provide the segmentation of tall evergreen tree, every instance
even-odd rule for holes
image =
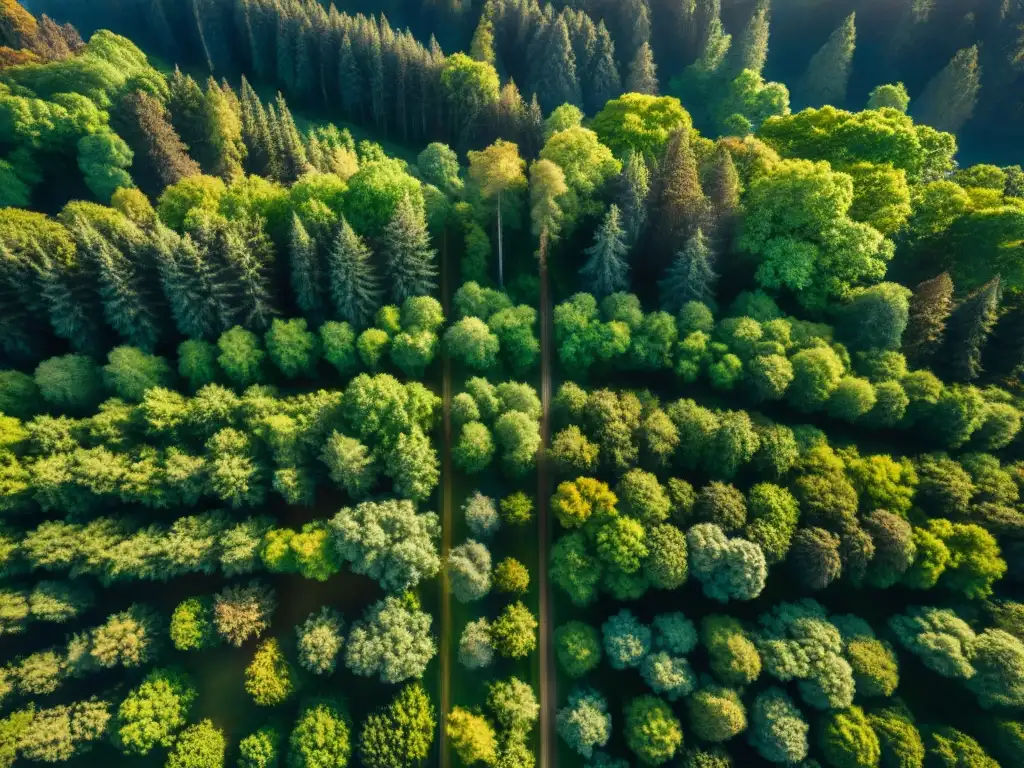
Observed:
[[[291,287],[296,304],[311,324],[318,325],[324,318],[323,276],[320,267],[317,241],[310,235],[297,214],[293,214],[289,246]]]
[[[768,50],[770,30],[770,0],[758,0],[754,11],[736,45],[734,45],[730,54],[732,65],[730,69],[734,77],[744,70],[749,70],[761,75],[768,55]]]
[[[664,309],[674,314],[678,312],[682,305],[690,301],[698,301],[713,306],[715,298],[715,288],[718,276],[714,268],[714,255],[702,230],[697,230],[677,256],[664,278],[659,284],[661,295],[661,302]]]
[[[647,210],[650,191],[650,175],[648,167],[643,157],[639,152],[631,151],[627,157],[618,181],[618,204],[621,211],[627,241],[631,246],[635,245],[647,224],[648,214]]]
[[[380,304],[379,282],[372,261],[372,253],[343,217],[339,226],[335,240],[327,255],[328,275],[331,298],[336,315],[357,328],[364,328],[370,325]]]
[[[962,302],[950,316],[946,336],[947,357],[952,375],[960,381],[970,381],[978,378],[982,371],[982,355],[990,333],[997,321],[1002,294],[1001,279],[996,276]]]
[[[528,158],[534,158],[539,154],[544,142],[544,116],[537,95],[534,93],[528,106],[523,127],[523,134],[524,138],[523,147],[524,155]]]
[[[909,363],[916,367],[926,367],[934,354],[942,345],[947,323],[953,308],[954,285],[949,273],[945,272],[932,279],[920,283],[914,290],[910,300],[908,324],[903,337],[903,351]]]
[[[534,90],[545,113],[549,113],[562,104],[568,103],[582,107],[582,94],[577,72],[575,57],[571,44],[564,14],[560,14],[542,33],[543,44],[540,53],[533,62],[534,67],[532,81]]]
[[[274,248],[264,230],[262,219],[246,216],[215,227],[216,236],[212,244],[221,267],[219,278],[228,289],[233,312],[234,323],[259,333],[266,331],[277,313],[272,283]]]
[[[474,60],[494,65],[496,61],[494,41],[494,25],[485,9],[474,33],[470,48],[470,55]]]
[[[284,183],[293,183],[310,170],[304,144],[295,124],[292,114],[286,103],[283,95],[279,92],[277,96],[271,127],[275,148],[280,166],[280,180]]]
[[[213,340],[232,326],[231,309],[225,287],[218,283],[214,266],[189,234],[179,237],[169,230],[162,227],[157,234],[157,246],[161,255],[159,263],[162,286],[178,330],[188,338]]]
[[[715,225],[714,239],[730,241],[734,232],[740,205],[740,179],[730,151],[723,145],[719,145],[706,175],[704,187],[714,213]]]
[[[629,67],[625,88],[626,92],[639,93],[650,95],[657,95],[659,91],[659,86],[657,78],[657,70],[652,50],[650,44],[645,42],[638,49]]]
[[[629,284],[629,264],[626,259],[629,248],[625,241],[625,233],[621,227],[620,212],[617,205],[611,204],[601,226],[595,234],[594,244],[584,252],[590,257],[580,271],[581,276],[588,291],[597,297],[602,298],[616,292],[628,290]]]
[[[696,159],[689,130],[679,129],[672,135],[661,167],[658,186],[658,198],[659,240],[664,251],[672,254],[700,229],[706,227],[709,210],[709,204],[701,186]]]
[[[41,334],[36,333],[32,326],[31,318],[30,303],[25,294],[26,282],[31,286],[32,281],[27,281],[21,260],[16,257],[4,243],[0,240],[0,345],[6,354],[15,359],[31,359],[37,356]]]
[[[209,125],[206,102],[202,89],[191,75],[185,75],[177,68],[168,81],[168,94],[167,106],[171,123],[186,146],[190,154],[200,165],[204,172],[209,172],[212,165],[209,146],[206,141],[209,135]]]
[[[39,244],[34,244],[37,254],[36,263],[40,265],[38,280],[51,325],[56,335],[67,340],[77,353],[96,355],[103,346],[104,341],[99,319],[103,314],[87,271],[82,263],[64,264],[56,262],[43,252]]]
[[[266,109],[249,83],[243,75],[241,85],[241,115],[242,135],[246,148],[246,167],[251,173],[271,178],[277,178],[280,170],[276,168],[276,156],[273,151],[269,117]]]
[[[154,306],[135,272],[137,265],[133,263],[106,238],[85,220],[78,219],[71,226],[81,256],[97,274],[99,294],[105,320],[127,343],[152,352],[160,338],[160,328]]]
[[[939,130],[954,133],[958,132],[971,117],[977,102],[981,86],[981,70],[977,45],[958,51],[949,64],[932,79],[912,106],[912,113],[916,120],[929,125]]]
[[[622,92],[621,80],[616,62],[614,43],[603,21],[597,27],[594,50],[587,68],[581,76],[585,106],[589,112],[596,113],[610,100],[619,96]]]
[[[827,104],[842,107],[846,99],[847,90],[856,41],[855,13],[851,13],[840,27],[835,30],[819,51],[814,54],[797,88],[800,100],[807,105],[818,106]]]
[[[243,174],[243,165],[246,155],[246,147],[243,137],[241,110],[239,99],[225,81],[221,86],[211,77],[208,82],[205,100],[208,128],[207,142],[213,159],[209,171],[229,182]]]
[[[409,297],[430,294],[436,289],[437,268],[434,262],[436,253],[431,246],[423,211],[417,209],[407,194],[398,205],[384,233],[382,246],[391,298],[394,303],[399,304]]]
[[[721,19],[721,0],[696,0],[695,9],[693,13],[696,28],[698,32],[697,44],[701,54],[700,58],[707,64],[713,64],[708,71],[718,68],[725,58],[731,45],[731,36],[725,32]]]
[[[137,91],[123,98],[114,117],[116,130],[134,151],[132,175],[139,187],[152,198],[157,198],[167,186],[174,184],[184,178],[202,172],[199,166],[188,154],[187,149],[169,121],[164,107],[157,99],[145,92]]]

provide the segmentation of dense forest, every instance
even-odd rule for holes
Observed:
[[[0,764],[164,765],[168,768],[557,767],[1007,768],[1024,764],[1024,7],[1020,0],[803,0],[355,1],[326,6],[314,0],[0,0]]]

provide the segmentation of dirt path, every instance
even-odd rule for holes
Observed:
[[[540,675],[541,681],[540,704],[540,768],[557,768],[557,749],[553,729],[557,698],[553,640],[553,621],[548,568],[548,560],[551,544],[551,523],[549,511],[549,501],[551,490],[546,448],[550,441],[550,414],[552,394],[552,314],[546,253],[546,239],[542,239],[540,249],[541,396],[542,400],[541,447],[538,457],[538,490],[537,501],[539,534],[539,552],[538,563],[540,583]]]
[[[454,630],[452,619],[451,593],[449,588],[447,572],[443,570],[439,579],[441,591],[440,698],[440,768],[451,768],[450,744],[445,735],[447,715],[451,707],[451,669],[453,648],[452,637]],[[442,537],[441,546],[442,558],[446,558],[451,547],[453,520],[453,492],[451,408],[452,396],[452,361],[445,355],[443,362],[443,431],[441,503],[442,507]],[[446,229],[442,246],[442,301],[446,317],[450,315],[451,295],[449,273],[449,264]]]

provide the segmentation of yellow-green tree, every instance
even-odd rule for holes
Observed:
[[[484,200],[494,200],[497,213],[498,241],[499,284],[503,286],[503,250],[502,205],[503,196],[522,190],[526,187],[525,161],[521,158],[516,144],[502,140],[498,140],[486,149],[478,152],[470,151],[468,155],[470,164],[469,175]]]

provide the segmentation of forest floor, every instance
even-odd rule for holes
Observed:
[[[443,361],[443,433],[441,502],[442,506],[442,538],[441,547],[442,563],[446,559],[452,544],[454,493],[453,480],[451,411],[453,380],[451,358],[446,355]],[[440,768],[450,768],[451,762],[450,744],[445,736],[447,715],[451,706],[451,673],[453,646],[452,641],[453,627],[451,596],[446,569],[442,568],[440,576],[441,601],[440,696]],[[447,231],[445,231],[442,247],[442,299],[445,316],[451,316],[451,304],[450,269],[447,242]]]
[[[542,417],[541,424],[541,445],[538,457],[538,490],[537,501],[539,536],[538,564],[540,587],[540,611],[539,630],[541,691],[540,696],[540,765],[544,768],[556,768],[558,754],[553,734],[554,709],[557,705],[557,698],[553,640],[553,621],[548,570],[548,558],[551,546],[551,524],[549,511],[550,481],[546,449],[550,439],[550,416],[552,393],[552,314],[545,244],[543,242],[539,253],[540,287],[541,380]]]

